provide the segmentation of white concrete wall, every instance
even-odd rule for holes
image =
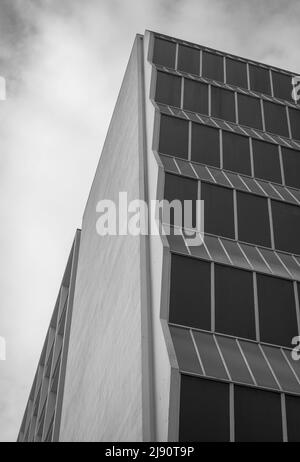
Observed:
[[[60,441],[143,441],[142,410],[141,305],[140,237],[120,236],[112,236],[100,237],[96,232],[96,223],[97,219],[96,206],[100,199],[110,199],[117,201],[119,191],[127,191],[129,200],[139,198],[139,166],[138,111],[139,107],[138,84],[138,52],[137,37],[132,53],[109,129],[99,164],[84,214],[73,313],[62,415]]]

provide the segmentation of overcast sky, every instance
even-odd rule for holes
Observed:
[[[7,340],[7,361],[0,363],[0,441],[12,441],[16,439],[39,357],[76,228],[80,227],[82,214],[135,35],[150,29],[284,68],[300,73],[300,0],[28,0],[0,0],[0,76],[7,78],[8,96],[7,102],[0,102],[0,218],[0,335]]]

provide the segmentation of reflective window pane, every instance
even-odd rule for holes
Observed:
[[[171,228],[169,228],[170,232],[167,237],[168,241],[169,244],[172,251],[181,253],[186,254],[188,254],[188,251],[182,236],[181,234],[175,234],[174,230]]]
[[[292,371],[290,367],[286,361],[280,349],[279,348],[271,347],[265,345],[262,347],[267,357],[272,369],[274,372],[281,386],[284,391],[295,393],[300,393],[300,386]]]
[[[229,380],[229,378],[227,374],[216,344],[213,335],[207,333],[194,331],[193,333],[198,350],[203,366],[206,375],[210,377],[222,379]]]
[[[230,442],[230,436],[229,398],[229,384],[218,382],[182,375],[181,377],[180,408],[179,431],[179,441],[184,442]]]
[[[244,338],[256,340],[254,306],[254,298],[253,277],[251,272],[241,270],[224,266],[215,265],[215,313],[216,331],[221,333]]]
[[[160,155],[160,158],[163,164],[165,170],[169,172],[178,173],[178,169],[175,163],[173,158],[168,156]]]
[[[254,65],[250,65],[249,67],[250,73],[250,85],[251,89],[258,92],[267,94],[271,94],[271,87],[269,70],[264,68],[259,67]]]
[[[240,244],[241,247],[255,270],[258,271],[266,273],[271,273],[267,265],[259,253],[256,247],[245,244]]]
[[[197,178],[197,177],[189,162],[180,159],[176,159],[176,164],[177,164],[182,175],[187,176],[193,178]],[[178,173],[178,170],[177,171]]]
[[[275,244],[276,249],[292,253],[300,254],[300,207],[288,204],[282,202],[272,201],[272,209],[274,230]]]
[[[229,132],[223,131],[223,165],[224,169],[230,170],[238,173],[247,175],[251,175],[251,168],[250,151],[249,138]]]
[[[218,238],[213,236],[205,235],[204,240],[213,261],[224,264],[231,265],[231,263]]]
[[[285,137],[289,137],[289,132],[288,128],[287,115],[285,106],[284,106],[270,102],[264,101],[264,109],[265,121],[266,131],[280,135]]]
[[[191,335],[189,330],[184,329],[170,326],[170,330],[175,350],[177,360],[181,371],[190,372],[192,373],[203,374],[192,339]]]
[[[176,44],[174,42],[166,41],[168,40],[160,39],[156,38],[154,43],[153,62],[156,64],[161,65],[172,68],[175,68]]]
[[[260,349],[258,344],[244,341],[239,341],[239,342],[245,356],[248,364],[252,372],[258,386],[276,389],[278,390],[279,388],[267,363]]]
[[[178,69],[185,72],[193,74],[199,75],[200,69],[200,50],[198,50],[194,48],[182,45],[179,45],[178,60]]]
[[[282,346],[291,346],[292,338],[297,335],[297,324],[296,309],[293,282],[282,279],[263,275],[257,275],[258,305],[259,309],[260,331],[261,340],[264,342]]]
[[[217,129],[198,124],[193,124],[192,129],[192,141],[191,156],[193,161],[217,167],[220,167],[220,143],[219,130]]]
[[[248,88],[247,70],[247,66],[246,63],[234,59],[228,58],[226,58],[226,82],[230,84],[238,86],[244,88]]]
[[[161,118],[160,132],[159,149],[161,153],[177,156],[183,158],[188,158],[188,121],[181,119],[173,117],[162,115]]]
[[[236,340],[228,337],[217,336],[217,341],[222,352],[222,354],[227,365],[232,380],[241,383],[254,384],[250,374],[237,343]]]
[[[239,240],[250,243],[269,247],[271,246],[270,227],[268,205],[267,199],[245,193],[239,192],[237,194],[238,224]]]
[[[290,108],[289,110],[291,127],[292,134],[292,138],[299,140],[300,140],[300,110]]]
[[[286,148],[282,148],[282,154],[284,170],[286,183],[289,186],[294,187],[300,189],[300,151],[298,151]]]
[[[180,107],[181,95],[181,78],[174,75],[161,72],[157,72],[156,97],[156,101],[167,105]]]
[[[184,109],[208,115],[208,85],[195,81],[189,79],[185,79],[184,88]]]
[[[225,248],[234,266],[235,266],[250,270],[252,268],[245,257],[240,247],[237,242],[229,240],[222,238],[221,240],[223,245]]]
[[[235,238],[234,221],[233,190],[232,190],[217,186],[203,183],[201,187],[201,198],[204,202],[204,220],[205,232],[225,237]]]
[[[274,96],[285,100],[290,101],[292,100],[292,77],[293,76],[280,73],[281,72],[272,71],[273,82]]]
[[[250,127],[255,128],[262,130],[263,126],[262,125],[262,117],[260,101],[258,98],[253,97],[239,94],[238,97],[238,111],[239,123]]]
[[[254,173],[255,177],[278,183],[282,183],[280,162],[279,155],[279,150],[277,145],[253,139],[253,147],[254,169]]]
[[[281,260],[277,257],[276,253],[272,250],[261,248],[259,250],[264,259],[272,270],[272,272],[277,276],[286,278],[290,278],[290,276],[287,270],[282,263]]]
[[[223,58],[222,56],[211,53],[204,51],[203,50],[202,67],[202,73],[203,77],[205,77],[222,82],[224,81],[224,69]]]
[[[172,323],[194,327],[206,330],[210,330],[211,324],[211,271],[210,263],[178,255],[172,255],[171,268],[170,312],[169,319]]]
[[[288,442],[300,442],[300,397],[292,396],[285,396],[286,402],[287,423],[288,431]]]
[[[235,430],[236,442],[282,442],[283,437],[282,426],[281,403],[281,398],[280,394],[271,392],[254,389],[245,387],[235,386]]]
[[[217,87],[211,86],[211,115],[214,117],[234,122],[236,121],[235,106],[235,99],[234,92]]]

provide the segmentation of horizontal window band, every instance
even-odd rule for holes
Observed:
[[[207,126],[223,130],[263,141],[269,142],[288,148],[300,150],[300,140],[295,140],[291,138],[286,138],[282,136],[267,132],[264,132],[258,129],[244,126],[231,122],[201,114],[166,105],[161,103],[158,103],[152,100],[153,104],[161,114],[172,116]]]
[[[166,172],[178,175],[200,181],[217,185],[238,191],[251,193],[260,197],[269,198],[278,201],[300,206],[300,190],[288,187],[281,184],[273,183],[260,179],[243,175],[230,171],[194,162],[164,154],[158,153]],[[254,187],[251,189],[251,184]]]
[[[284,69],[278,68],[274,66],[270,66],[263,63],[258,62],[235,55],[230,54],[226,52],[214,49],[201,45],[190,42],[155,32],[152,32],[155,38],[166,40],[172,42],[176,44],[187,46],[199,50],[206,51],[215,55],[224,57],[234,59],[241,62],[241,63],[250,64],[260,67],[264,69],[271,70],[278,72],[284,75],[292,76],[296,76],[297,74]]]
[[[300,366],[290,358],[292,352],[286,348],[260,343],[201,330],[169,323],[169,327],[180,372],[192,376],[257,388],[298,396],[300,395]]]
[[[204,235],[204,244],[197,246],[188,245],[187,239],[184,235],[184,231],[180,230],[181,234],[176,235],[172,234],[167,235],[167,239],[172,253],[227,266],[248,271],[284,279],[294,281],[300,282],[300,257],[295,255],[256,246],[252,244],[232,240],[207,234]],[[169,225],[164,225],[164,229],[169,229]]]
[[[277,344],[272,344],[260,341],[253,340],[248,338],[238,337],[221,332],[215,331],[214,332],[207,330],[195,327],[187,326],[189,325],[184,325],[169,321],[168,323],[169,327],[172,327],[187,330],[189,331],[202,333],[212,335],[231,340],[246,342],[250,344],[258,345],[280,349],[283,349],[286,353],[291,354],[293,349],[286,346],[282,346]]]
[[[282,106],[286,106],[297,109],[300,109],[300,105],[292,102],[293,101],[284,100],[280,98],[270,95],[271,94],[260,93],[254,90],[243,88],[235,85],[214,80],[207,77],[200,76],[193,74],[188,73],[181,70],[177,70],[160,65],[156,64],[152,64],[154,68],[158,71],[173,75],[187,79],[210,85],[227,90],[236,92],[240,94],[245,95],[251,96],[268,102],[272,102],[278,104]],[[291,93],[292,91],[292,85],[291,87]]]

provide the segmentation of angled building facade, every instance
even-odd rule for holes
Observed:
[[[50,328],[19,436],[19,441],[174,441],[215,442],[300,441],[300,362],[293,351],[293,340],[300,335],[300,108],[292,99],[292,73],[151,32],[136,38],[83,217],[78,264],[73,266],[71,306],[67,317],[69,323],[60,384],[53,396],[54,358],[49,367],[53,337],[57,339],[57,313]],[[120,192],[126,192],[129,200],[204,200],[204,244],[192,246],[184,228],[165,236],[120,234],[100,237],[97,232],[98,204],[103,198],[118,203]]]

